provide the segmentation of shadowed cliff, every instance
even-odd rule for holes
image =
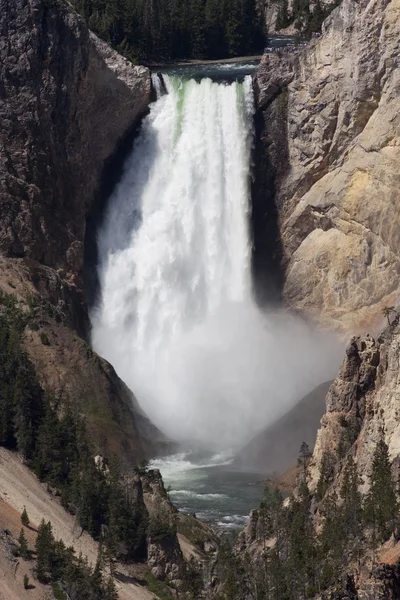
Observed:
[[[0,37],[8,41],[0,47],[0,117],[2,125],[0,136],[0,289],[16,297],[21,310],[31,310],[35,320],[35,327],[24,332],[24,346],[36,368],[41,384],[51,392],[73,400],[88,420],[88,426],[96,443],[108,442],[111,449],[129,462],[157,452],[158,443],[165,444],[164,436],[151,425],[139,409],[132,393],[121,381],[111,366],[92,352],[87,343],[89,328],[86,301],[83,290],[84,242],[87,220],[98,211],[104,170],[145,111],[150,100],[151,84],[149,69],[134,66],[91,33],[83,21],[66,2],[38,0],[0,0]]]

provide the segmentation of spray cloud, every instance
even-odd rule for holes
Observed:
[[[252,299],[250,267],[251,245],[248,227],[249,193],[249,167],[252,137],[253,101],[251,79],[226,85],[206,79],[200,81],[166,78],[168,94],[159,98],[146,119],[121,181],[114,193],[98,240],[101,295],[99,305],[92,311],[93,343],[96,350],[112,363],[123,380],[131,387],[148,416],[173,439],[202,445],[214,450],[239,447],[260,429],[280,416],[313,387],[332,376],[337,366],[337,345],[329,336],[314,331],[299,319],[284,313],[261,313]]]

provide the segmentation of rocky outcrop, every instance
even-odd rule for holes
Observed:
[[[257,160],[254,211],[262,219],[255,232],[255,270],[259,280],[259,298],[265,290],[264,272],[272,269],[266,258],[270,248],[275,248],[273,267],[275,285],[279,286],[286,304],[341,332],[360,331],[380,323],[382,306],[394,303],[399,292],[400,246],[398,231],[400,168],[400,118],[398,107],[400,88],[400,4],[398,0],[344,0],[325,22],[323,36],[299,52],[264,56],[255,81],[258,106],[258,148],[265,157]]]
[[[373,454],[377,443],[383,432],[389,448],[390,458],[394,463],[394,467],[398,472],[400,461],[400,413],[397,405],[400,387],[399,371],[400,351],[400,327],[395,324],[386,329],[376,340],[368,335],[352,339],[346,351],[346,356],[338,376],[330,388],[326,400],[326,412],[321,421],[321,427],[318,433],[312,462],[310,466],[310,489],[315,490],[320,474],[324,455],[327,451],[336,457],[352,454],[361,477],[360,488],[364,493],[368,490]],[[337,473],[339,483],[341,470],[339,465]]]
[[[352,338],[347,348],[344,360],[338,375],[330,387],[326,397],[326,411],[322,419],[313,454],[305,472],[310,496],[310,522],[320,534],[327,515],[327,499],[338,498],[341,504],[344,478],[347,466],[352,463],[356,465],[358,488],[364,500],[370,488],[372,465],[377,444],[383,436],[389,451],[394,481],[398,482],[400,471],[400,415],[398,404],[400,385],[399,371],[400,357],[400,337],[399,314],[377,338],[367,335]],[[397,534],[387,537],[385,543],[369,546],[366,542],[371,534],[367,526],[362,534],[355,539],[355,550],[346,552],[338,585],[314,596],[315,600],[337,600],[341,598],[363,598],[370,600],[397,598],[400,592],[399,564],[400,554],[400,544]],[[235,553],[245,569],[250,583],[264,568],[271,550],[283,542],[271,534],[271,524],[276,517],[268,509],[268,503],[262,503],[259,509],[253,510],[235,546]],[[294,498],[300,501],[304,474],[298,469],[298,478]],[[284,506],[288,508],[296,504],[290,497],[284,501]],[[322,480],[324,488],[318,485]],[[255,597],[249,593],[246,598]]]
[[[31,277],[41,280],[41,288],[51,287],[55,299],[67,304],[75,326],[82,331],[85,327],[85,308],[82,294],[85,227],[87,218],[93,208],[105,161],[113,155],[122,139],[147,108],[151,86],[149,71],[143,67],[135,67],[90,33],[81,18],[63,0],[0,0],[0,38],[5,41],[0,48],[1,88],[0,118],[2,125],[0,136],[0,198],[1,203],[0,250],[5,256],[23,259],[35,272]]]

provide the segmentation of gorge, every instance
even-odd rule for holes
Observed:
[[[235,518],[243,522],[255,499],[261,500],[260,475],[233,473],[232,456],[259,431],[276,421],[308,392],[334,375],[339,355],[339,342],[292,315],[271,307],[266,311],[259,310],[254,299],[251,264],[253,248],[251,225],[251,168],[254,139],[254,102],[251,76],[243,76],[241,67],[212,65],[214,81],[191,65],[189,74],[152,76],[159,95],[143,123],[121,179],[110,198],[98,234],[99,299],[91,309],[92,341],[95,350],[112,364],[119,375],[135,393],[143,410],[186,454],[173,458],[156,462],[178,506],[209,520],[210,501],[217,520]],[[249,501],[240,504],[240,515],[234,498],[244,493],[243,487],[249,489]],[[218,475],[228,482],[221,490],[218,485]],[[223,72],[230,81],[220,82]]]
[[[321,37],[294,51],[266,54],[252,77],[208,78],[171,74],[152,82],[149,69],[131,64],[93,34],[64,0],[0,0],[1,60],[0,260],[1,382],[2,483],[0,519],[3,526],[7,502],[20,513],[25,500],[17,479],[30,482],[29,510],[39,523],[40,513],[33,499],[42,494],[58,508],[57,536],[64,508],[76,515],[76,521],[98,539],[101,531],[114,531],[118,543],[106,536],[118,565],[120,598],[153,598],[147,588],[140,597],[141,567],[168,585],[167,593],[234,600],[348,597],[396,598],[398,542],[383,529],[376,548],[370,549],[372,521],[365,521],[354,546],[343,546],[339,562],[329,543],[324,557],[320,532],[327,528],[326,505],[341,513],[342,488],[352,464],[363,473],[354,497],[368,498],[376,448],[387,448],[387,490],[398,477],[398,320],[396,311],[398,292],[399,85],[400,7],[398,0],[344,0],[324,22]],[[158,472],[140,465],[142,459],[155,459],[153,466],[175,469],[175,501],[189,512],[197,510],[182,497],[225,493],[220,489],[177,486],[177,462],[187,462],[192,475],[205,466],[222,486],[233,454],[266,435],[281,437],[294,405],[318,385],[335,377],[341,347],[335,334],[322,332],[315,323],[346,338],[367,328],[373,335],[352,339],[338,377],[330,386],[313,456],[303,453],[304,468],[290,502],[310,541],[305,565],[297,552],[296,535],[285,520],[281,566],[274,571],[276,523],[267,503],[253,512],[235,548],[229,551],[199,520],[174,510]],[[72,448],[65,425],[72,412],[77,424],[84,423],[89,441],[80,468],[54,484],[65,448]],[[239,524],[258,496],[250,494],[245,506],[228,515],[221,499],[213,498],[218,515],[204,520]],[[116,534],[114,517],[123,498],[128,498],[128,519],[135,515],[135,535],[125,523]],[[89,479],[83,493],[68,495],[64,484],[79,473]],[[116,494],[110,493],[109,467],[115,454],[122,463],[122,482],[113,474]],[[46,406],[47,422],[37,409],[33,421],[21,407],[37,398]],[[49,416],[58,415],[60,443],[48,444]],[[21,393],[21,368],[26,368],[35,393]],[[20,430],[29,421],[32,440],[29,457]],[[17,466],[16,448],[41,481]],[[103,509],[94,528],[84,514]],[[106,501],[83,503],[101,489]],[[388,328],[381,334],[384,308],[388,310]],[[245,492],[245,477],[230,485]],[[355,548],[361,558],[359,571],[352,560]],[[277,596],[276,572],[284,576]],[[90,551],[91,562],[97,548],[95,540]],[[71,540],[80,547],[72,527]],[[52,457],[49,476],[46,457]]]

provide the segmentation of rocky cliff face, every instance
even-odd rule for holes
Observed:
[[[25,347],[38,372],[42,385],[75,401],[88,420],[88,426],[99,449],[106,441],[110,449],[129,462],[154,452],[163,437],[148,421],[139,409],[133,395],[119,379],[112,367],[92,352],[84,339],[88,331],[87,311],[83,290],[84,246],[87,220],[98,211],[105,167],[145,111],[150,100],[151,85],[150,74],[146,68],[134,66],[89,32],[85,24],[66,2],[59,0],[0,0],[0,122],[0,289],[34,308],[34,328],[25,331]]]
[[[274,284],[279,287],[288,305],[341,332],[357,331],[381,321],[381,307],[395,302],[399,291],[400,243],[398,233],[400,153],[399,149],[400,123],[398,100],[400,89],[399,51],[400,47],[400,4],[398,0],[345,0],[325,22],[323,35],[300,52],[264,56],[256,78],[258,149],[264,158],[257,158],[254,209],[259,221],[255,234],[256,248],[255,269],[259,282],[259,295],[265,288],[263,273],[270,268],[275,274]],[[275,248],[274,263],[268,264],[266,256]]]
[[[84,313],[79,312],[82,294],[85,221],[92,209],[105,161],[115,152],[118,144],[146,108],[149,101],[151,85],[149,70],[133,66],[89,32],[82,20],[62,0],[2,0],[0,4],[0,36],[5,41],[0,49],[1,88],[0,179],[1,201],[0,250],[5,256],[34,261],[40,278],[53,288],[55,298],[71,304],[71,314],[77,327],[84,327]],[[39,264],[51,269],[40,269]]]
[[[377,338],[367,335],[352,338],[346,350],[345,357],[338,375],[330,387],[326,397],[326,411],[322,419],[313,454],[306,471],[306,479],[310,496],[309,506],[311,522],[316,532],[320,533],[327,517],[327,498],[341,498],[346,471],[351,459],[357,470],[357,488],[364,500],[370,488],[374,454],[382,435],[388,447],[394,482],[398,481],[400,472],[400,414],[398,404],[400,385],[399,371],[400,351],[400,337],[399,314]],[[400,586],[398,562],[400,558],[400,543],[397,535],[392,536],[383,543],[377,542],[372,548],[366,544],[365,531],[356,538],[357,561],[353,552],[346,553],[338,589],[328,589],[322,594],[315,593],[315,600],[336,600],[340,598],[362,598],[366,600],[386,600],[398,597]],[[268,569],[268,551],[283,542],[270,534],[270,517],[264,508],[254,510],[238,539],[235,551],[248,575],[249,581],[264,569]],[[298,469],[298,484],[294,498],[300,498],[303,476]],[[324,492],[319,487],[320,481],[324,480]],[[286,499],[286,507],[294,500]],[[250,592],[245,598],[256,597]]]
[[[351,450],[361,476],[360,489],[365,492],[368,488],[368,480],[371,470],[373,452],[382,433],[389,448],[390,457],[398,471],[400,461],[400,413],[397,405],[400,386],[399,370],[400,352],[400,329],[397,323],[387,328],[376,340],[369,335],[353,338],[347,348],[346,355],[338,376],[330,388],[326,398],[326,412],[321,421],[321,427],[318,433],[313,460],[310,467],[310,489],[315,490],[320,473],[324,453],[343,454]]]
[[[332,385],[326,397],[326,412],[322,420],[308,474],[308,481],[311,493],[315,493],[323,468],[324,456],[328,455],[334,458],[332,475],[328,493],[339,492],[343,480],[345,465],[351,456],[357,466],[359,477],[359,489],[364,495],[369,490],[374,451],[382,435],[388,446],[394,479],[398,480],[400,469],[400,415],[398,407],[399,390],[400,330],[398,317],[376,339],[368,335],[353,338],[347,348],[346,355],[338,376]],[[392,539],[377,549],[375,556],[366,555],[353,573],[352,578],[360,598],[398,598],[400,587],[398,563],[400,548],[398,540]],[[319,507],[315,512],[317,524],[321,516]]]

